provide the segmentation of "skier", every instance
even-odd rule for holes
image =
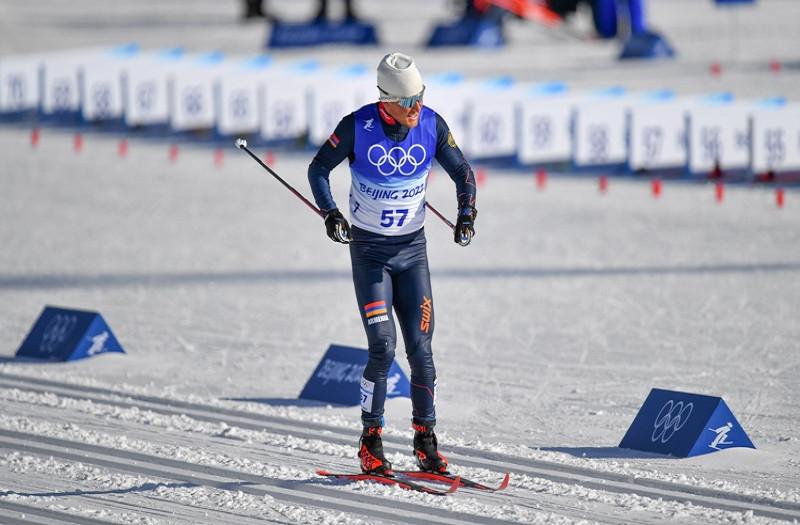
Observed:
[[[349,245],[356,298],[368,340],[369,358],[361,380],[361,403],[363,428],[358,451],[362,472],[389,475],[392,467],[384,455],[381,441],[387,374],[393,361],[396,342],[395,314],[399,322],[411,371],[413,446],[419,468],[425,471],[447,472],[448,460],[439,452],[434,427],[436,423],[435,402],[436,373],[430,344],[434,328],[434,314],[424,228],[427,177],[434,157],[455,182],[458,210],[453,239],[462,246],[469,244],[474,234],[476,189],[474,175],[441,116],[423,104],[424,84],[413,59],[403,53],[390,53],[381,60],[377,69],[378,102],[369,104],[344,117],[316,154],[308,169],[308,177],[316,203],[324,213],[327,234],[333,241]],[[352,228],[330,194],[329,174],[346,157],[349,161],[351,176],[349,211]]]

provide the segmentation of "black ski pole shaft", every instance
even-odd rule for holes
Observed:
[[[269,166],[265,163],[247,147],[247,143],[245,139],[241,138],[237,138],[235,144],[239,149],[243,150],[253,158],[257,162],[269,173],[275,178],[297,197],[317,214],[321,217],[325,218],[325,214],[293,187],[283,179]]]
[[[452,229],[455,229],[455,227],[452,222],[451,222],[445,217],[442,214],[426,201],[425,206],[427,207],[438,217],[449,227]]]

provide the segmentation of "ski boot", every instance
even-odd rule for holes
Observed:
[[[378,426],[371,426],[369,427],[364,427],[359,443],[359,450],[358,455],[362,472],[369,474],[374,474],[392,476],[392,468],[391,464],[384,456],[381,437],[382,427]]]
[[[448,461],[445,456],[438,452],[438,441],[432,427],[416,423],[412,423],[415,433],[413,441],[414,453],[419,468],[423,471],[441,473],[447,473]]]

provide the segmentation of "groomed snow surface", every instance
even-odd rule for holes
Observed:
[[[510,488],[493,494],[464,489],[444,498],[365,483],[345,484],[320,478],[314,470],[355,471],[360,410],[297,401],[297,396],[329,344],[366,345],[351,284],[348,250],[326,239],[321,221],[231,144],[218,167],[212,149],[182,144],[177,162],[169,162],[167,141],[131,139],[127,159],[117,157],[117,136],[87,133],[81,153],[72,151],[72,130],[43,127],[39,147],[30,147],[28,126],[1,125],[0,138],[0,524],[185,524],[314,523],[318,524],[685,523],[766,523],[800,521],[800,322],[800,194],[788,187],[784,207],[777,208],[772,186],[726,186],[724,203],[715,202],[713,185],[666,180],[660,198],[653,198],[646,180],[613,177],[604,195],[591,175],[553,173],[542,192],[529,172],[491,168],[478,196],[477,237],[468,248],[456,246],[445,226],[430,214],[426,224],[437,320],[434,348],[439,379],[437,434],[456,473],[493,485],[511,472]],[[239,52],[258,47],[252,25],[237,34],[236,4],[227,5],[229,20],[213,14],[225,3],[201,2],[188,18],[207,32],[173,23],[179,15],[162,6],[165,23],[145,23],[156,3],[122,3],[78,16],[58,2],[29,20],[30,4],[5,5],[5,20],[26,20],[34,39],[26,43],[19,27],[1,44],[3,52],[136,40],[155,47],[170,39],[202,49],[202,38],[226,30],[231,36],[218,47]],[[758,448],[730,450],[686,460],[621,450],[617,446],[651,387],[723,396]],[[127,352],[69,363],[41,364],[14,360],[14,353],[45,304],[101,311]],[[412,468],[409,400],[388,402],[385,447],[398,468]],[[308,195],[305,172],[312,153],[277,151],[274,169]],[[455,206],[453,183],[437,168],[429,186],[428,201],[452,218]],[[705,83],[692,56],[667,66],[683,90]],[[653,13],[677,24],[671,30],[694,44],[675,11],[691,3],[652,1]],[[606,47],[567,43],[573,74]],[[619,74],[652,79],[653,65],[617,67],[608,53],[604,81]],[[471,53],[424,54],[428,65],[471,67]],[[331,176],[337,202],[346,202],[349,178],[343,165]],[[748,82],[742,73],[732,87],[748,93],[770,83],[765,75]],[[500,69],[522,67],[502,53],[478,56]],[[558,74],[548,59],[533,58],[528,73]],[[777,83],[797,86],[797,72],[787,71]],[[358,51],[365,61],[383,50]],[[552,52],[559,45],[539,35]]]
[[[90,134],[80,155],[72,153],[70,134],[45,129],[39,149],[29,148],[26,129],[0,129],[5,170],[2,198],[2,342],[5,358],[0,375],[0,515],[10,518],[24,511],[33,522],[138,523],[246,523],[260,519],[280,523],[399,522],[421,523],[756,522],[799,517],[796,324],[799,208],[791,191],[782,210],[766,188],[729,187],[724,204],[716,203],[712,186],[668,182],[657,200],[642,181],[613,178],[607,194],[600,195],[593,177],[552,177],[545,191],[537,191],[533,177],[495,169],[480,190],[478,236],[469,248],[455,246],[444,226],[429,219],[427,229],[438,321],[434,346],[440,378],[439,435],[457,473],[493,484],[508,470],[513,474],[509,490],[487,495],[464,489],[445,499],[367,484],[343,485],[316,478],[314,469],[354,470],[359,409],[305,404],[295,398],[330,342],[364,346],[351,288],[347,252],[325,238],[321,222],[233,147],[222,168],[215,168],[209,149],[186,147],[175,165],[167,162],[166,147],[141,141],[132,143],[130,158],[117,159],[114,138]],[[759,449],[732,450],[691,460],[660,458],[615,448],[651,386],[724,396]],[[15,361],[12,355],[45,303],[101,311],[128,352],[65,364],[33,364]],[[388,402],[387,449],[398,466],[411,468],[408,399]],[[303,183],[306,154],[277,154],[276,168],[299,187]],[[430,185],[430,201],[445,209],[453,197],[452,183],[438,170]],[[342,168],[333,174],[336,196],[346,198],[348,176]]]

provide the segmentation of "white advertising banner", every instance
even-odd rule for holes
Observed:
[[[482,159],[514,156],[516,151],[515,114],[520,93],[508,79],[503,78],[491,80],[477,84],[468,101],[471,108],[467,134],[470,139],[470,157],[477,159]]]
[[[631,170],[640,170],[682,168],[687,164],[686,127],[687,103],[668,92],[645,94],[633,100],[629,108],[629,117],[628,126],[629,144],[628,165]]]
[[[79,79],[79,58],[74,56],[60,56],[56,57],[46,57],[43,61],[43,67],[41,79],[41,111],[47,115],[64,112],[77,112],[80,108]]]
[[[41,65],[41,56],[18,56],[16,57],[0,57],[0,112],[15,112],[36,109],[39,104],[39,73]]]
[[[216,122],[215,99],[214,94],[216,81],[224,67],[222,56],[216,52],[198,57],[189,57],[185,60],[179,62],[171,75],[171,80],[169,84],[170,116],[170,125],[174,131],[184,131],[214,128]]]
[[[524,88],[519,103],[516,128],[517,136],[517,161],[521,164],[536,164],[568,161],[572,155],[572,138],[571,131],[573,110],[576,101],[575,97],[569,94],[565,85],[558,83],[547,83]]]
[[[125,62],[123,70],[124,116],[126,125],[132,126],[168,124],[170,116],[169,93],[169,84],[171,72],[177,68],[182,56],[181,50],[169,50],[150,54],[140,55]]]
[[[81,110],[82,117],[86,120],[91,121],[121,118],[124,110],[123,103],[122,76],[123,72],[122,62],[124,59],[120,57],[103,57],[88,62],[83,65],[80,76],[80,88]]]
[[[308,106],[308,99],[312,86],[318,83],[317,77],[321,74],[319,66],[313,62],[308,62],[284,66],[277,66],[271,69],[262,87],[260,97],[261,102],[260,131],[261,137],[267,140],[282,140],[298,138],[307,133],[309,117]]]
[[[40,83],[40,107],[45,116],[65,112],[79,112],[81,108],[81,86],[80,79],[86,64],[107,57],[113,56],[115,49],[104,48],[74,50],[51,54],[43,56]]]
[[[260,127],[260,114],[259,99],[271,65],[268,57],[262,56],[235,65],[225,70],[223,74],[219,77],[215,94],[216,98],[217,128],[218,133],[225,135],[244,134],[257,132]]]
[[[367,72],[365,68],[354,67],[332,72],[322,72],[317,75],[309,93],[309,142],[316,146],[321,145],[331,134],[342,118],[368,102],[377,100],[377,91],[374,74]]]
[[[748,107],[744,104],[735,102],[728,95],[707,97],[696,101],[689,106],[688,121],[689,171],[694,174],[711,172],[717,164],[723,171],[745,169],[750,167],[750,151]]]
[[[573,161],[576,166],[583,167],[624,163],[627,159],[626,130],[626,117],[627,107],[630,102],[622,89],[613,88],[588,94],[587,96],[576,103],[574,118],[573,153]]]
[[[445,120],[456,143],[464,154],[470,154],[470,142],[469,123],[471,106],[468,101],[472,91],[476,89],[474,85],[466,83],[460,75],[453,73],[429,76],[424,79],[426,87],[423,104],[434,110]]]
[[[783,102],[775,103],[767,102],[755,105],[751,110],[751,131],[752,155],[751,172],[758,174],[772,171],[776,173],[788,171],[800,171],[800,104],[787,104]]]

